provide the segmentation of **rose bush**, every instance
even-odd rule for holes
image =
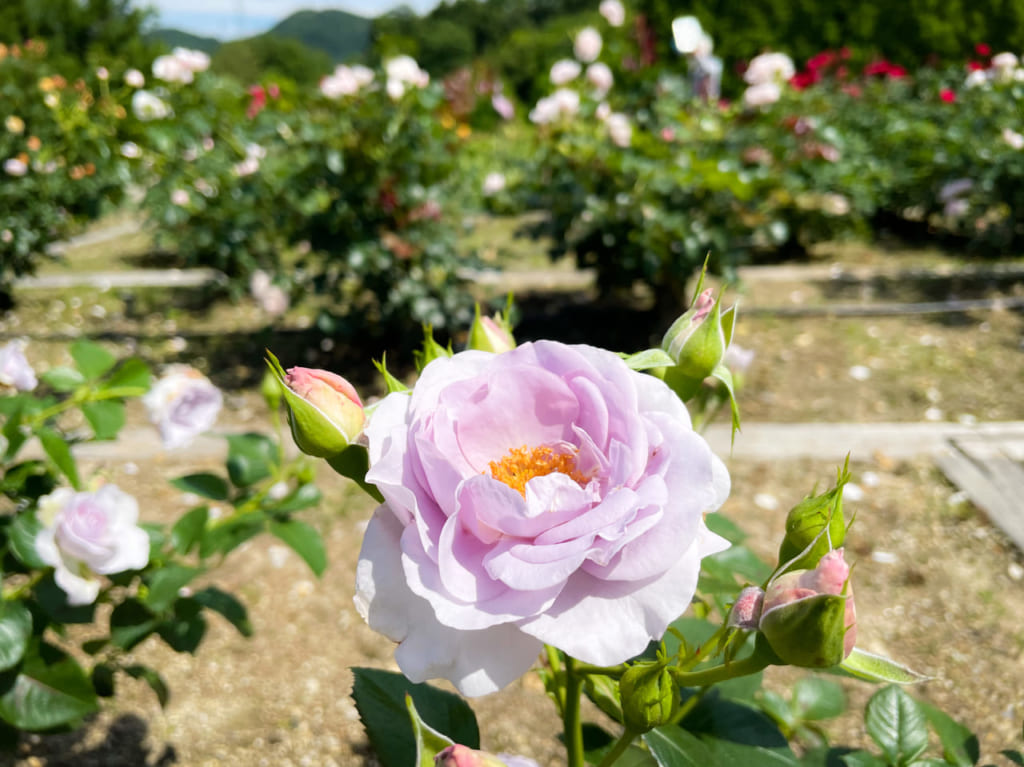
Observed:
[[[591,347],[537,341],[501,355],[468,351],[427,364],[413,394],[392,393],[377,406],[366,429],[371,467],[366,477],[386,498],[368,526],[357,571],[357,605],[372,627],[400,643],[395,658],[411,680],[447,677],[469,696],[501,689],[528,669],[546,642],[586,662],[615,665],[639,653],[685,610],[695,591],[701,559],[729,545],[706,528],[702,515],[717,508],[728,494],[728,473],[692,427],[685,407],[662,381],[631,371],[617,355]]]

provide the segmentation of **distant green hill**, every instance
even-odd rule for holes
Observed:
[[[181,47],[203,51],[209,54],[213,54],[221,44],[216,38],[203,37],[172,28],[158,28],[146,34],[146,39],[157,40],[171,47]]]
[[[323,11],[299,11],[284,19],[266,33],[270,35],[296,39],[310,47],[327,53],[335,63],[364,54],[370,48],[372,20],[361,16],[338,10],[325,10]]]

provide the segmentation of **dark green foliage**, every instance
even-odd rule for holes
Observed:
[[[275,25],[267,34],[274,37],[294,39],[300,41],[308,48],[323,52],[334,62],[338,62],[362,56],[369,47],[372,21],[364,17],[338,10],[326,10],[322,11],[298,11]]]
[[[214,71],[232,76],[245,84],[253,83],[265,78],[285,77],[301,84],[314,85],[331,67],[331,59],[328,54],[298,39],[277,36],[273,32],[254,37],[225,43],[219,46],[213,55],[211,67]]]
[[[146,34],[146,38],[159,42],[169,48],[182,47],[194,50],[199,50],[211,54],[215,53],[222,43],[215,38],[200,36],[180,30],[171,28],[157,28]]]

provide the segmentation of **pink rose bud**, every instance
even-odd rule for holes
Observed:
[[[729,627],[747,630],[757,630],[763,607],[765,592],[757,586],[751,586],[743,589],[737,598],[729,614],[728,623]]]
[[[506,763],[496,756],[483,751],[475,750],[460,744],[454,744],[444,749],[435,756],[435,767],[506,767]]]
[[[284,393],[289,409],[293,435],[299,448],[309,455],[328,458],[341,452],[355,441],[361,434],[366,418],[361,399],[353,386],[341,376],[324,370],[294,367],[287,371],[284,381],[287,389]]]
[[[735,315],[734,308],[722,313],[719,301],[714,298],[713,289],[706,289],[698,295],[689,309],[674,322],[663,338],[662,347],[677,364],[666,371],[665,380],[683,400],[689,400],[694,395],[708,376],[712,375],[722,362],[731,339]]]
[[[472,349],[497,353],[508,351],[516,347],[516,343],[511,331],[510,323],[500,313],[493,317],[482,317],[477,306],[476,315],[470,329],[468,344],[468,348]]]
[[[849,581],[850,570],[843,557],[843,549],[839,548],[824,555],[815,569],[791,571],[779,576],[769,583],[765,593],[759,628],[777,656],[788,664],[814,668],[827,668],[838,664],[852,652],[856,641],[855,611],[852,587]]]

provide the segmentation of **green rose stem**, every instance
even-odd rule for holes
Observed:
[[[123,399],[143,395],[146,390],[139,387],[115,387],[106,390],[77,393],[66,399],[40,411],[33,416],[30,422],[32,428],[37,427],[53,417],[72,407],[86,403],[110,399]]]
[[[669,667],[668,670],[673,679],[679,687],[704,687],[738,677],[754,674],[766,668],[774,661],[766,654],[755,651],[752,655],[742,659],[700,671],[688,672],[675,667]]]
[[[621,755],[627,750],[639,733],[636,732],[627,727],[601,761],[598,767],[609,767],[614,764]]]
[[[565,667],[565,684],[564,689],[565,703],[563,713],[563,729],[567,751],[567,767],[584,767],[584,753],[580,710],[582,686],[585,675],[577,672],[575,659],[568,655],[564,655]]]

